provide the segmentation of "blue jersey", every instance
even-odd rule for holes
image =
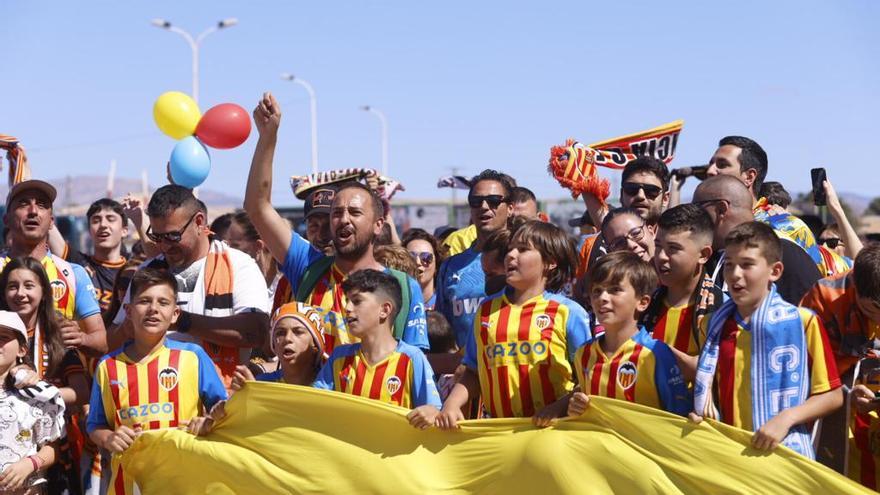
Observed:
[[[95,296],[95,289],[91,278],[84,268],[78,264],[70,263],[76,278],[76,288],[75,311],[77,319],[82,319],[100,313],[100,307]]]
[[[255,378],[256,381],[273,382],[283,382],[283,370],[279,369],[271,372],[265,372],[257,375]]]
[[[422,351],[403,342],[398,342],[397,348],[381,361],[370,365],[361,353],[361,343],[340,346],[335,349],[321,370],[314,384],[316,388],[338,391],[397,405],[408,408],[414,408],[426,405],[431,405],[439,409],[441,405],[440,397],[433,379],[433,370]]]
[[[449,322],[455,334],[459,348],[465,347],[473,330],[474,317],[482,301],[486,296],[485,289],[485,274],[481,265],[481,254],[472,246],[463,252],[448,259],[441,266],[437,281],[436,297],[437,302],[435,310],[444,315]]]
[[[327,311],[326,324],[325,328],[328,334],[326,351],[331,353],[334,346],[358,341],[347,333],[343,312],[346,301],[341,285],[346,276],[333,263],[326,272],[319,278],[304,302],[312,306],[321,308]],[[308,267],[326,257],[323,253],[319,252],[298,234],[293,232],[286,258],[281,270],[290,283],[293,295],[298,292],[299,286]],[[429,346],[423,298],[417,280],[407,276],[410,301],[405,327],[402,334],[403,341],[420,348],[427,350]],[[390,273],[389,269],[385,268],[386,273]]]

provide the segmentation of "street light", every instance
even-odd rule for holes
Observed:
[[[219,30],[237,25],[238,21],[236,18],[229,18],[219,21],[216,25],[212,26],[194,38],[186,31],[172,24],[171,22],[164,19],[157,18],[152,20],[151,24],[155,26],[181,35],[188,43],[192,51],[192,96],[194,101],[198,104],[199,98],[199,47],[203,40],[210,34]]]
[[[318,153],[317,134],[316,111],[316,97],[313,87],[306,81],[291,74],[285,73],[281,74],[282,79],[298,84],[304,87],[309,94],[310,102],[311,126],[311,151],[312,173],[318,173]]]
[[[382,128],[382,175],[387,177],[388,169],[388,139],[387,120],[383,113],[369,105],[361,106],[361,110],[375,114],[380,120]]]

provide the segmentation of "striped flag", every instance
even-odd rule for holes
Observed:
[[[615,169],[623,169],[626,164],[640,156],[652,156],[668,163],[672,161],[683,124],[682,119],[644,131],[586,145],[571,139],[567,140],[565,145],[552,147],[548,170],[562,186],[571,190],[572,196],[576,197],[585,192],[592,194],[604,203],[610,193],[610,185],[608,180],[600,178],[596,166],[602,166]]]

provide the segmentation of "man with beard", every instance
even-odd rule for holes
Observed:
[[[481,263],[482,249],[490,234],[505,227],[512,210],[510,197],[513,187],[510,183],[500,172],[487,169],[473,179],[468,198],[472,223],[477,231],[476,241],[463,252],[449,258],[441,265],[437,281],[437,299],[436,310],[445,316],[452,326],[459,347],[463,349],[473,330],[473,322],[477,308],[486,296],[486,274]]]
[[[385,221],[381,201],[377,195],[366,186],[356,182],[341,184],[332,199],[329,218],[335,256],[328,256],[292,230],[271,204],[272,166],[281,114],[277,101],[270,93],[266,93],[253,112],[259,137],[251,166],[245,197],[244,206],[261,237],[291,284],[291,288],[296,300],[327,311],[327,335],[325,351],[329,353],[337,345],[357,342],[347,331],[344,316],[346,300],[341,284],[351,273],[368,268],[387,272],[396,277],[402,288],[402,310],[394,322],[393,329],[395,338],[425,350],[429,349],[423,300],[418,283],[406,274],[384,267],[376,261],[373,252],[375,237],[381,233]]]
[[[28,256],[41,261],[52,286],[55,309],[66,319],[61,328],[64,346],[77,348],[92,357],[99,357],[107,351],[106,333],[92,284],[88,274],[80,265],[69,263],[49,251],[48,244],[49,230],[54,225],[53,206],[57,191],[51,184],[37,180],[27,180],[14,185],[7,196],[4,222],[9,234],[8,250],[0,256],[0,270],[13,257]]]
[[[237,365],[248,363],[252,348],[262,346],[268,336],[269,322],[269,302],[264,277],[251,255],[229,247],[224,241],[209,239],[206,206],[194,196],[190,189],[172,183],[159,188],[153,194],[147,207],[150,224],[146,234],[157,246],[162,254],[144,262],[143,267],[168,269],[175,277],[178,287],[177,303],[181,310],[180,316],[167,336],[172,339],[197,343],[202,346],[217,366],[225,386],[229,388]],[[125,311],[120,311],[114,320],[117,330],[111,334],[111,349],[117,348],[131,337],[132,326]],[[127,291],[124,301],[129,304],[130,296]]]

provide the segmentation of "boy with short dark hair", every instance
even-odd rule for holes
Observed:
[[[578,349],[574,362],[580,388],[572,394],[568,407],[568,416],[581,416],[589,406],[589,395],[609,397],[650,406],[684,416],[690,409],[687,387],[673,353],[665,343],[652,338],[646,330],[638,325],[638,315],[647,308],[658,279],[652,267],[630,251],[618,251],[600,258],[590,269],[590,299],[592,308],[604,330],[597,338]]]
[[[394,338],[391,327],[402,305],[400,284],[394,276],[372,269],[365,269],[353,273],[343,281],[342,288],[347,299],[345,310],[345,321],[349,332],[361,342],[335,347],[313,385],[317,388],[339,391],[412,409],[408,417],[412,426],[422,429],[432,426],[441,406],[440,397],[433,379],[433,370],[420,349]]]
[[[820,321],[812,311],[789,304],[778,295],[774,283],[782,275],[781,242],[772,228],[759,222],[747,222],[736,227],[726,235],[724,276],[731,297],[711,317],[698,364],[692,420],[699,422],[703,416],[709,416],[736,427],[753,431],[752,444],[756,449],[771,450],[782,444],[811,459],[815,458],[810,432],[811,423],[840,407],[842,403],[841,384],[828,340]]]
[[[659,228],[655,240],[655,252],[653,260],[661,285],[653,294],[651,303],[640,319],[640,324],[646,328],[653,338],[664,342],[673,349],[691,356],[699,355],[699,321],[704,315],[697,309],[705,266],[712,254],[713,224],[710,216],[699,206],[692,204],[682,204],[666,210],[661,214],[658,224]]]
[[[138,431],[196,425],[198,418],[218,402],[228,397],[212,361],[201,347],[195,344],[165,339],[170,326],[175,323],[180,313],[177,303],[177,285],[173,276],[165,270],[146,268],[134,274],[130,288],[131,298],[125,309],[133,327],[133,339],[101,359],[96,370],[86,431],[95,444],[113,453],[123,452],[131,446]],[[133,481],[124,475],[118,456],[113,456],[110,478],[110,494],[132,494],[135,490]]]

